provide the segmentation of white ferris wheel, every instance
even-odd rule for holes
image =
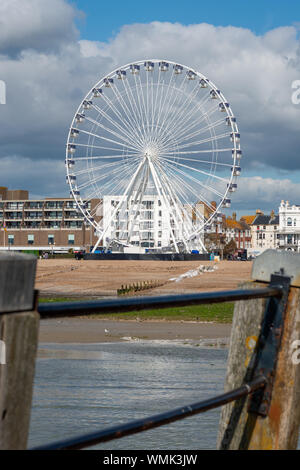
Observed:
[[[235,118],[228,102],[220,90],[201,73],[183,65],[165,60],[151,59],[128,64],[115,70],[100,80],[87,94],[77,109],[69,131],[66,152],[66,172],[71,194],[87,222],[94,227],[98,237],[94,250],[99,246],[147,247],[178,252],[189,252],[194,249],[204,251],[203,236],[204,230],[224,207],[230,207],[230,196],[237,188],[237,178],[241,171],[240,164],[240,136]],[[92,207],[88,202],[92,200],[96,201]]]

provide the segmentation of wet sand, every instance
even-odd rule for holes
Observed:
[[[58,320],[42,320],[40,324],[40,330],[39,341],[42,343],[92,343],[113,342],[140,339],[143,340],[191,340],[200,341],[206,339],[210,340],[222,339],[226,342],[230,335],[231,325],[210,322],[182,321],[163,321],[115,320],[76,318],[78,319],[69,318]]]

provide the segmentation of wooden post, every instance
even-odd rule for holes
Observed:
[[[0,450],[25,449],[27,445],[30,417],[36,353],[38,340],[39,314],[34,311],[34,288],[36,265],[36,256],[11,252],[7,253],[0,253],[0,339],[5,347],[5,359],[0,366]]]
[[[291,277],[291,284],[280,351],[279,352],[270,410],[266,418],[247,412],[249,397],[227,405],[222,408],[217,446],[221,449],[295,449],[297,445],[300,420],[300,254],[268,250],[254,261],[252,272],[252,278],[254,282],[244,283],[242,287],[261,287],[270,281],[271,274],[278,273]],[[231,337],[225,390],[228,391],[239,386],[251,377],[252,369],[252,357],[260,331],[261,323],[263,318],[266,300],[258,299],[237,302],[235,306]]]

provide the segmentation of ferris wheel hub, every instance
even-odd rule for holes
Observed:
[[[157,160],[159,156],[159,152],[157,146],[155,145],[150,145],[146,147],[144,151],[144,157],[149,160],[151,161],[155,161]]]

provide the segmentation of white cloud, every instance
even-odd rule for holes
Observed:
[[[0,53],[14,55],[22,50],[30,48],[49,51],[55,49],[63,43],[68,42],[75,39],[78,34],[74,25],[74,19],[77,13],[74,8],[63,0],[1,0],[0,5]]]
[[[300,184],[292,182],[289,178],[279,179],[257,176],[252,177],[241,177],[238,182],[238,191],[233,199],[234,205],[240,209],[246,209],[250,206],[252,209],[259,208],[263,210],[273,209],[277,211],[280,204],[281,200],[288,200],[292,203],[299,204],[300,200]]]
[[[32,169],[35,161],[39,162],[35,175],[46,168],[42,162],[63,162],[65,142],[69,124],[80,101],[97,80],[113,69],[131,61],[155,57],[177,61],[199,70],[216,83],[224,93],[237,117],[242,137],[241,143],[245,157],[243,161],[243,175],[247,174],[247,167],[255,168],[292,170],[300,168],[299,150],[300,138],[300,106],[293,105],[291,99],[293,81],[300,78],[300,51],[296,27],[284,27],[275,29],[262,36],[257,36],[248,29],[229,27],[217,27],[207,24],[186,25],[155,22],[148,24],[136,24],[124,26],[116,37],[107,43],[84,40],[78,41],[74,24],[76,10],[64,0],[2,0],[0,6],[0,67],[0,79],[5,80],[7,87],[7,104],[0,107],[0,157],[9,167],[10,155],[19,155],[19,163],[26,172],[26,164]],[[258,188],[264,186],[262,198],[272,204],[273,198],[291,198],[288,194],[300,194],[293,182],[264,178],[263,182],[258,178],[248,179],[251,190],[257,195]],[[8,173],[1,172],[1,184],[15,184],[13,169],[17,163],[14,156],[11,160],[11,180]],[[235,201],[247,201],[249,194],[240,186]],[[57,193],[62,193],[61,179],[56,175],[54,183]],[[40,189],[51,192],[54,188],[45,181]],[[32,187],[33,183],[29,178],[26,186]]]

